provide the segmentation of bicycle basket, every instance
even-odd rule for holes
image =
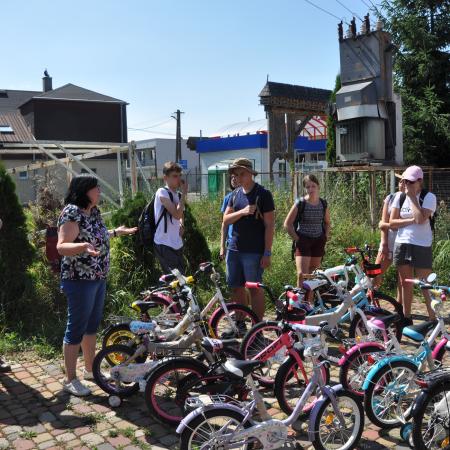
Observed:
[[[374,278],[382,274],[381,265],[379,264],[374,264],[364,261],[363,264],[363,269],[365,274],[370,278]]]
[[[275,303],[277,315],[276,316],[277,320],[281,320],[281,319],[285,320],[289,322],[299,322],[304,320],[306,313],[305,309],[290,306],[286,306],[285,300],[281,299],[277,299]]]

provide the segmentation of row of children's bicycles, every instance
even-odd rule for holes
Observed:
[[[96,384],[108,394],[111,406],[117,407],[128,397],[143,392],[150,415],[162,423],[178,427],[181,449],[274,449],[296,440],[288,428],[299,419],[308,423],[308,438],[316,449],[355,449],[361,440],[366,415],[374,425],[386,429],[401,427],[401,436],[415,449],[450,449],[450,372],[445,361],[450,349],[450,337],[444,322],[443,304],[450,291],[450,287],[437,284],[434,273],[425,280],[409,280],[419,288],[430,292],[437,319],[406,327],[401,307],[395,299],[374,289],[372,281],[380,272],[380,266],[371,263],[373,249],[367,246],[347,248],[344,263],[336,267],[317,271],[305,280],[302,289],[287,285],[279,296],[275,296],[269,287],[261,283],[245,283],[248,289],[264,288],[273,305],[269,312],[272,320],[260,321],[249,307],[225,301],[220,286],[220,276],[212,263],[202,263],[194,276],[184,276],[177,271],[161,277],[159,286],[142,293],[142,298],[130,305],[139,315],[139,320],[111,316],[109,327],[104,331],[102,348],[95,357],[93,369]],[[208,279],[213,284],[214,294],[209,302],[201,309],[195,286]],[[283,420],[271,416],[273,396],[287,417]],[[338,367],[338,379],[330,380],[331,367]],[[409,345],[400,344],[403,338],[408,338]]]

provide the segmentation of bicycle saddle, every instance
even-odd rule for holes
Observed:
[[[384,324],[385,328],[388,328],[389,326],[402,320],[402,316],[399,314],[389,314],[391,315],[382,316],[378,316],[370,320],[375,320],[380,321]]]
[[[403,328],[403,335],[404,335],[417,342],[421,342],[425,339],[425,335],[435,327],[437,323],[437,319],[433,321],[427,321],[417,325],[413,325],[409,326]]]
[[[160,307],[161,305],[157,303],[149,301],[136,301],[132,303],[132,308],[142,313],[146,313],[149,309]]]
[[[239,347],[239,340],[235,339],[225,339],[221,340],[206,337],[202,340],[201,345],[206,351],[210,353],[214,353],[220,351],[225,348],[235,348]]]
[[[229,359],[224,365],[224,368],[229,372],[239,377],[246,377],[255,370],[263,366],[265,363],[264,361],[242,360]]]

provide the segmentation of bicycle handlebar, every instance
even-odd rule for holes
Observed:
[[[260,287],[264,289],[265,287],[262,283],[256,282],[247,282],[249,281],[245,282],[245,288],[250,289],[255,289],[260,288]]]

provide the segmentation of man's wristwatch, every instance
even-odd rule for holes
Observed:
[[[263,256],[269,257],[272,256],[272,252],[269,250],[265,250]]]
[[[117,237],[117,233],[115,228],[113,231],[113,237]]]

